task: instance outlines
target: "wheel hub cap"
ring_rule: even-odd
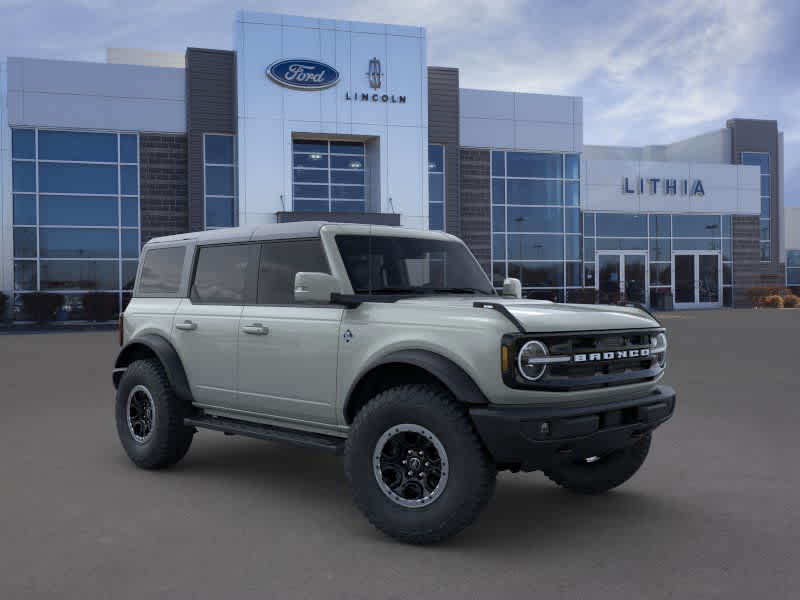
[[[154,429],[155,419],[155,404],[149,390],[145,387],[141,385],[137,385],[130,392],[127,399],[126,408],[127,422],[129,431],[136,442],[141,443],[146,443],[150,438]]]

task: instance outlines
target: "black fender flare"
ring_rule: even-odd
[[[113,375],[114,385],[116,389],[124,371],[140,354],[142,350],[152,352],[164,367],[170,384],[178,397],[184,401],[192,403],[192,396],[187,377],[181,360],[173,345],[165,338],[156,334],[145,334],[131,339],[119,352],[115,361]]]
[[[454,396],[458,402],[473,405],[485,405],[490,402],[469,374],[451,360],[434,352],[425,350],[401,350],[387,354],[372,364],[360,374],[348,392],[344,408],[344,414],[346,415],[354,393],[359,387],[362,381],[374,370],[384,365],[395,364],[407,364],[423,369],[440,381]]]

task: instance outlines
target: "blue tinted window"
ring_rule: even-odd
[[[770,197],[761,197],[761,207],[760,216],[763,218],[769,218],[770,214]]]
[[[121,182],[121,193],[124,195],[138,195],[138,168],[135,166],[120,166]]]
[[[39,131],[39,146],[38,150],[39,160],[89,161],[94,162],[117,162],[118,158],[117,149],[117,134],[56,131]]]
[[[124,260],[126,261],[122,261],[122,289],[127,290],[132,290],[133,288],[138,267],[138,261]]]
[[[293,140],[293,151],[297,152],[314,153],[322,153],[324,154],[328,152],[328,146],[327,142],[310,140]]]
[[[206,197],[206,227],[233,227],[233,198]]]
[[[332,201],[332,211],[337,212],[365,212],[365,203],[362,201]]]
[[[646,250],[648,242],[646,238],[642,239],[638,239],[634,238],[630,239],[618,238],[597,238],[595,241],[597,250]]]
[[[328,183],[329,175],[329,171],[325,169],[294,168],[294,181],[300,183]],[[342,171],[337,171],[337,173],[345,173]]]
[[[760,260],[765,262],[770,260],[771,252],[771,247],[769,242],[760,242]]]
[[[117,210],[117,198],[105,196],[76,196],[50,195],[42,194],[40,198],[40,225],[63,225],[114,226],[118,225]]]
[[[577,154],[567,154],[565,157],[565,178],[570,179],[574,179],[576,180],[580,178],[580,156]]]
[[[729,215],[722,215],[722,237],[730,237],[732,234],[732,217]]]
[[[364,166],[364,159],[356,156],[330,156],[330,166],[334,169],[350,169],[363,170]],[[312,165],[316,167],[320,165]]]
[[[583,222],[584,232],[583,232],[585,236],[595,236],[595,222],[593,213],[585,213]]]
[[[590,238],[584,238],[584,242],[583,246],[584,252],[584,260],[589,261],[594,261],[595,249],[594,239]]]
[[[521,280],[523,286],[540,287],[556,287],[563,286],[564,280],[564,262],[508,262],[508,276],[517,278]]]
[[[429,201],[442,203],[444,199],[443,195],[444,191],[444,179],[442,174],[429,174]]]
[[[35,177],[35,163],[27,162],[13,161],[12,166],[12,187],[14,192],[36,192]]]
[[[673,250],[720,250],[720,239],[706,238],[705,239],[699,238],[673,238]]]
[[[612,214],[598,213],[596,216],[596,236],[647,237],[647,216],[631,214]]]
[[[499,151],[493,151],[491,155],[491,172],[492,176],[505,176],[505,152]]]
[[[331,183],[352,184],[359,184],[363,185],[365,176],[363,170],[355,170],[339,171],[335,170],[330,172],[331,174]],[[440,182],[444,176],[442,174],[429,174],[430,179],[437,178]],[[325,175],[326,171],[316,171],[306,170],[306,172],[323,173]]]
[[[16,225],[36,225],[36,205],[35,200],[36,196],[33,194],[13,194],[13,223]]]
[[[759,228],[760,230],[760,240],[770,240],[770,220],[761,219]]]
[[[669,239],[650,239],[650,261],[671,261],[671,243]]]
[[[327,199],[323,200],[294,200],[293,206],[295,211],[314,212],[328,212],[329,208],[329,203]]]
[[[505,231],[506,227],[506,211],[505,207],[501,206],[494,206],[492,209],[492,232],[501,232]]]
[[[757,152],[743,152],[741,156],[742,164],[749,165],[759,166],[762,174],[769,174],[769,153]]]
[[[35,137],[34,130],[28,129],[12,129],[12,158],[31,159],[35,159]]]
[[[760,187],[761,191],[761,196],[770,196],[770,179],[769,175],[761,175],[761,185]]]
[[[800,250],[787,250],[787,267],[800,267]]]
[[[123,229],[121,232],[121,242],[122,258],[138,258],[140,249],[139,244],[139,232],[135,229]]]
[[[206,194],[211,195],[234,195],[234,167],[206,167]]]
[[[722,256],[724,261],[733,261],[732,250],[732,241],[730,238],[722,239]]]
[[[541,207],[516,207],[509,206],[507,219],[508,227],[508,231],[548,233],[561,233],[563,230],[563,209],[559,208]]]
[[[364,200],[364,186],[353,186],[331,185],[331,197],[335,199],[353,199]]]
[[[581,287],[581,263],[577,262],[566,262],[566,281],[564,285],[574,287]]]
[[[670,215],[661,214],[657,215],[649,215],[650,223],[650,237],[671,237],[671,226]]]
[[[434,172],[441,173],[444,169],[444,150],[442,145],[436,144],[432,144],[428,146],[429,152],[429,172]]]
[[[293,166],[297,167],[316,168],[328,169],[328,156],[324,154],[313,153],[311,154],[296,154],[293,155]],[[346,165],[351,162],[347,157],[339,157],[347,161]]]
[[[562,192],[562,185],[560,181],[520,180],[508,179],[508,204],[549,205],[560,205],[563,203]]]
[[[505,179],[500,179],[496,178],[492,180],[492,204],[505,204]]]
[[[121,225],[126,226],[135,227],[139,225],[139,213],[138,200],[135,198],[121,198],[121,204],[122,212]]]
[[[429,228],[432,230],[442,230],[444,226],[443,209],[443,204],[439,203],[432,203],[429,207]]]
[[[565,218],[564,231],[567,233],[580,233],[580,212],[578,208],[566,208],[564,214]]]
[[[794,268],[792,269],[788,269],[787,274],[787,285],[796,286],[800,286],[800,268]]]
[[[549,235],[511,234],[508,237],[508,249],[509,259],[516,260],[561,260],[564,256],[564,244],[563,237],[559,235]]]
[[[233,136],[207,135],[205,138],[205,162],[212,164],[234,164],[234,140]]]
[[[718,237],[721,235],[720,228],[720,217],[716,215],[673,215],[673,235],[676,237]]]
[[[39,163],[40,192],[75,193],[117,194],[117,165],[59,164],[55,163]]]
[[[563,173],[562,164],[562,154],[550,154],[515,152],[507,152],[507,159],[508,177],[561,178]]]
[[[19,258],[36,258],[36,229],[31,227],[15,227],[13,233],[13,256]]]
[[[581,260],[581,237],[576,235],[565,236],[565,258],[568,260]]]
[[[335,141],[330,143],[330,150],[331,154],[341,154],[364,155],[364,144],[361,142],[349,142]]]
[[[118,269],[120,264],[116,261],[52,261],[42,260],[41,265],[41,290],[71,289],[90,290],[119,290],[119,276]]]
[[[495,260],[504,260],[506,257],[506,236],[501,234],[494,234],[492,237],[492,242],[493,256]]]
[[[138,143],[136,135],[128,134],[120,135],[120,162],[125,163],[138,163]]]
[[[119,257],[118,246],[118,229],[80,229],[58,228],[41,228],[39,234],[40,256],[51,258],[115,258]]]
[[[579,182],[574,182],[566,181],[565,184],[565,202],[567,206],[576,206],[576,207],[580,205],[580,186]]]
[[[14,290],[19,291],[35,291],[37,286],[36,277],[36,269],[37,265],[36,261],[28,260],[24,261],[14,261]]]

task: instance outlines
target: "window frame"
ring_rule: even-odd
[[[203,168],[202,172],[203,182],[203,230],[211,230],[220,229],[237,226],[238,180],[238,157],[237,138],[236,134],[226,133],[211,132],[203,132],[202,139],[202,162]],[[217,167],[232,168],[233,176],[233,195],[217,194],[209,194],[207,183],[207,171],[208,167]],[[231,138],[232,148],[232,163],[208,163],[206,159],[206,141],[208,137],[226,137]],[[207,201],[209,197],[214,198],[227,199],[231,201],[232,208],[231,221],[232,225],[208,225],[208,210]]]

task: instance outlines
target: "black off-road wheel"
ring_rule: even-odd
[[[117,392],[115,410],[117,432],[122,445],[130,459],[138,466],[145,469],[161,469],[173,465],[182,459],[190,447],[194,433],[194,428],[185,426],[182,421],[188,413],[189,406],[177,397],[171,387],[162,365],[156,360],[139,360],[128,366],[120,381]]]
[[[489,501],[495,486],[496,468],[475,431],[464,408],[457,403],[447,391],[435,386],[417,384],[392,388],[374,397],[356,416],[345,448],[345,467],[356,505],[376,528],[400,541],[416,544],[434,543],[455,535],[473,522]]]
[[[651,443],[651,435],[647,434],[631,445],[602,456],[583,459],[562,464],[552,468],[544,470],[545,475],[552,481],[570,491],[583,494],[599,494],[610,490],[624,483],[632,477],[643,464],[648,454]]]

